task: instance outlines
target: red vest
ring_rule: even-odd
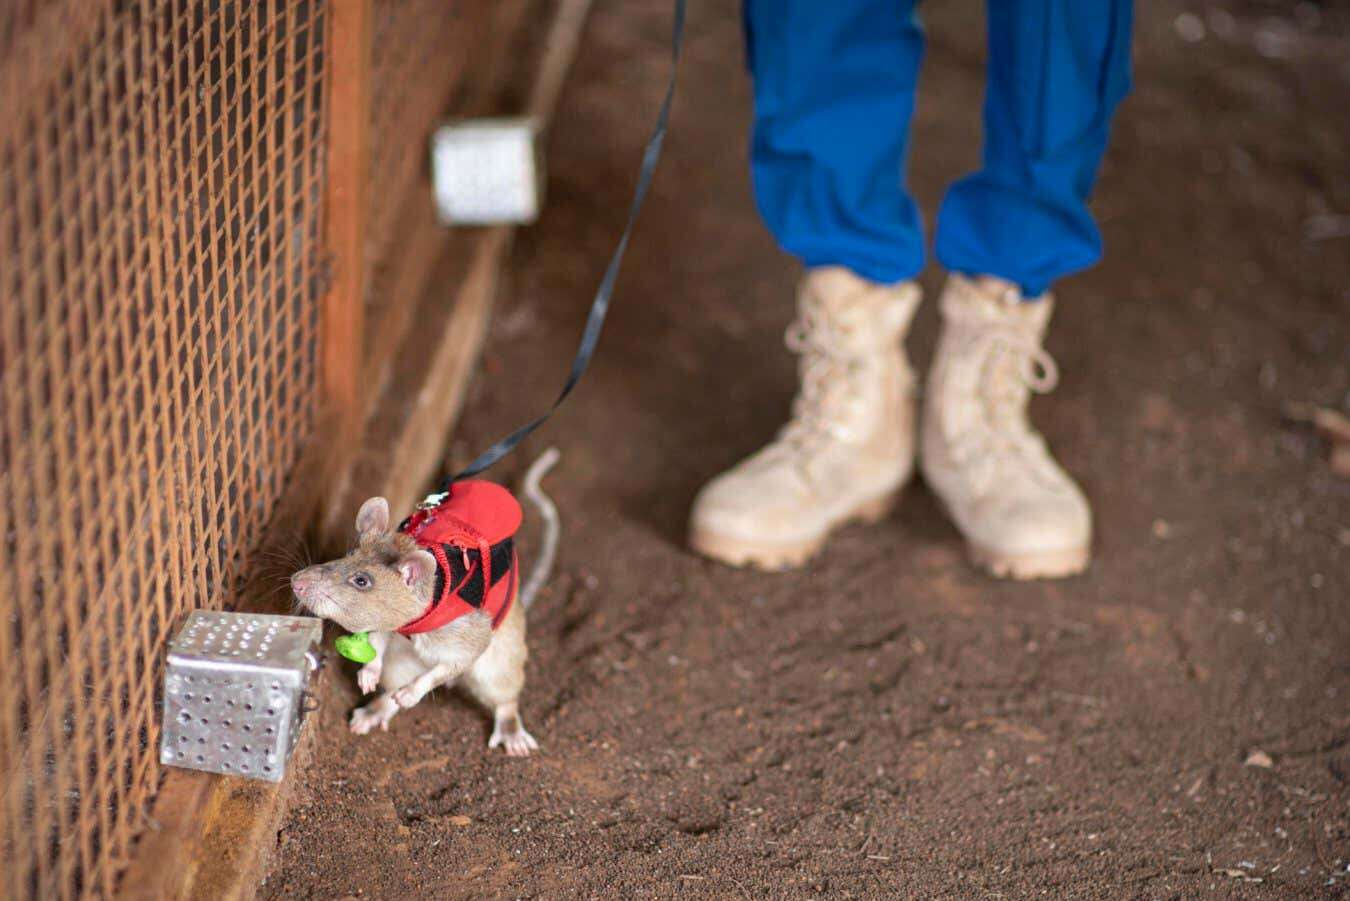
[[[405,636],[433,631],[477,609],[490,615],[494,630],[504,620],[517,593],[518,569],[513,537],[522,522],[522,509],[510,491],[495,483],[478,479],[454,482],[448,494],[431,508],[419,507],[399,528],[436,558],[437,570],[431,603],[421,615],[396,631]]]

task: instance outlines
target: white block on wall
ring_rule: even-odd
[[[435,198],[441,221],[449,225],[479,225],[529,223],[537,219],[542,205],[543,169],[539,144],[539,126],[532,117],[465,120],[444,125],[434,133],[431,148]]]

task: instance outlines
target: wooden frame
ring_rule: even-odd
[[[371,399],[364,442],[349,471],[337,486],[321,524],[321,534],[332,543],[351,530],[349,518],[367,495],[383,494],[394,511],[411,509],[444,463],[444,450],[476,365],[497,290],[499,273],[509,251],[515,227],[503,225],[455,232],[459,240],[438,268],[427,267],[433,283],[418,309],[410,305],[403,313],[397,343],[374,380],[378,390]],[[528,41],[519,56],[529,72],[523,110],[510,110],[532,117],[546,128],[556,107],[566,74],[579,44],[592,0],[559,0],[548,5],[549,27]],[[516,80],[505,65],[476,85],[459,113],[468,116],[494,114],[503,82]],[[500,61],[513,56],[509,43],[495,50],[491,58]],[[407,325],[416,318],[419,335],[409,335]],[[450,298],[434,285],[454,285]],[[542,4],[521,5],[525,15]]]
[[[324,232],[332,263],[331,282],[321,304],[321,372],[325,410],[336,447],[345,446],[358,436],[365,404],[362,389],[361,366],[366,270],[365,245],[368,203],[373,0],[332,0],[328,11],[327,66],[327,179],[325,195]],[[332,465],[342,466],[341,454],[332,454]]]
[[[385,495],[395,510],[408,508],[433,477],[474,371],[515,227],[503,226],[455,232],[422,229],[404,250],[394,290],[408,293],[407,307],[378,326],[380,351],[374,360],[362,359],[366,283],[365,236],[366,224],[373,0],[331,0],[328,27],[328,180],[325,193],[324,232],[332,257],[331,279],[321,301],[321,376],[324,407],[319,436],[295,470],[292,487],[268,531],[276,537],[317,522],[317,547],[330,550],[342,543],[356,499],[364,491]],[[123,898],[251,898],[266,874],[279,828],[298,779],[313,751],[313,724],[295,749],[286,780],[279,785],[169,769],[119,892]],[[520,109],[496,109],[507,85],[529,84],[524,113],[549,122],[581,37],[591,0],[508,0],[516,4],[515,25],[493,48],[491,72],[478,72],[459,114],[521,113]],[[314,687],[322,704],[334,699],[331,676]],[[242,598],[242,609],[269,609],[261,595]],[[410,405],[384,402],[390,396],[415,398]],[[437,284],[456,285],[449,303]],[[538,32],[527,27],[532,15],[547,26]]]

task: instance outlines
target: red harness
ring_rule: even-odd
[[[431,603],[421,615],[396,631],[406,636],[436,630],[473,611],[483,611],[490,616],[495,630],[505,618],[517,594],[518,568],[513,538],[522,521],[522,509],[510,491],[495,483],[479,480],[455,481],[446,495],[427,499],[435,505],[422,504],[399,528],[436,559],[437,573]]]

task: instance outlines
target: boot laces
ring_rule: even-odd
[[[856,379],[865,365],[860,358],[843,350],[846,345],[837,325],[808,307],[803,309],[798,319],[789,326],[784,339],[788,349],[801,357],[799,365],[801,388],[793,403],[791,419],[779,433],[773,447],[794,456],[809,454],[827,440],[846,442],[857,440],[856,428],[848,421],[856,417]]]
[[[967,402],[976,405],[975,415],[960,417],[962,425],[956,433],[948,435],[954,462],[981,470],[980,481],[987,486],[996,478],[1006,477],[1009,465],[1019,463],[1038,481],[1050,487],[1060,484],[1059,473],[1040,435],[1030,424],[1025,413],[1031,393],[1044,394],[1053,390],[1058,382],[1058,368],[1053,358],[1041,345],[1038,339],[1006,323],[973,323],[967,351],[977,372],[974,391]]]

